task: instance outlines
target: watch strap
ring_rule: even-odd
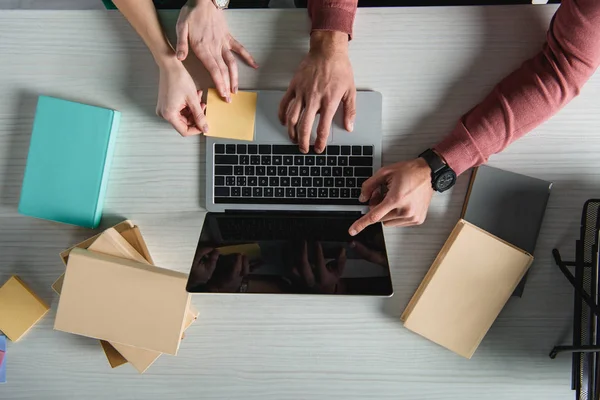
[[[439,156],[431,149],[427,149],[422,153],[418,156],[425,160],[430,167],[432,171],[432,176],[439,172],[443,169],[447,167],[447,166],[443,161],[440,156]]]

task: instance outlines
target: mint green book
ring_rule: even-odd
[[[94,228],[98,226],[101,218],[110,167],[121,114],[117,111],[40,95],[38,101],[19,205],[19,214],[85,227]]]

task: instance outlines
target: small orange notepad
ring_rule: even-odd
[[[255,121],[257,97],[257,93],[253,92],[239,92],[235,94],[231,94],[231,101],[229,104],[221,98],[215,89],[209,89],[207,95],[207,103],[206,114],[209,130],[205,135],[207,136],[239,140],[250,141],[254,140]]]
[[[16,276],[12,276],[0,289],[0,329],[11,341],[17,341],[35,325],[49,310],[49,306],[35,294],[31,290],[21,279]]]

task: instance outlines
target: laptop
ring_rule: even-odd
[[[321,155],[312,150],[319,118],[314,123],[309,154],[302,154],[296,144],[291,143],[286,128],[280,124],[277,113],[284,91],[258,91],[254,143],[207,137],[206,142],[206,215],[187,286],[189,293],[268,293],[362,295],[391,296],[393,292],[386,248],[381,224],[374,224],[355,237],[348,236],[348,228],[369,208],[358,201],[363,182],[381,167],[382,139],[381,127],[382,97],[378,92],[366,91],[357,93],[357,115],[352,134],[344,130],[341,106],[334,118],[326,149]]]

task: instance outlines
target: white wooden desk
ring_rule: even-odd
[[[204,156],[201,137],[184,139],[154,115],[158,71],[142,42],[119,14],[100,11],[20,12],[0,11],[0,282],[16,272],[54,308],[20,343],[8,343],[8,384],[0,387],[0,399],[329,399],[570,399],[570,356],[564,354],[551,361],[547,354],[555,343],[568,343],[571,337],[572,289],[551,260],[551,249],[558,246],[566,256],[573,253],[583,201],[600,194],[600,76],[595,76],[576,99],[556,117],[491,160],[492,165],[555,182],[524,296],[510,301],[472,359],[467,361],[405,330],[398,318],[459,216],[469,175],[462,176],[452,193],[435,196],[427,222],[421,227],[386,231],[396,294],[391,299],[275,296],[195,296],[193,302],[202,311],[198,321],[188,332],[177,357],[163,356],[141,377],[129,365],[111,371],[96,341],[52,330],[57,298],[49,286],[63,270],[58,252],[93,233],[89,231],[17,215],[17,206],[37,95],[46,94],[122,110],[123,118],[108,190],[104,226],[126,217],[139,224],[158,265],[188,272],[203,218]],[[555,6],[508,6],[442,8],[360,9],[350,49],[357,86],[383,92],[384,162],[390,163],[416,155],[447,133],[460,115],[476,103],[500,79],[539,49]],[[241,67],[241,88],[285,88],[307,48],[308,20],[303,10],[235,11],[226,13],[233,33],[253,54],[262,68],[256,71]],[[172,27],[177,13],[162,14]],[[198,73],[197,78],[206,86],[206,75]],[[189,67],[199,71],[198,61]]]

